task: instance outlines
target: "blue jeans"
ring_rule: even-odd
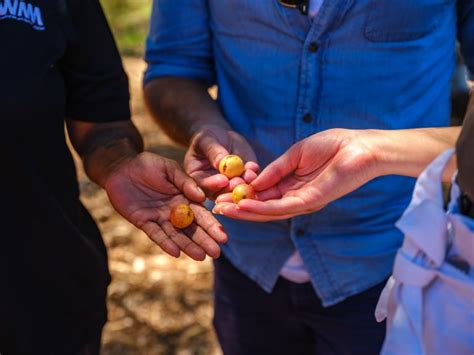
[[[215,261],[215,280],[214,295],[215,307],[214,326],[225,355],[329,355],[334,354],[341,355],[352,354],[368,355],[380,353],[385,334],[385,323],[376,323],[374,316],[376,303],[385,283],[380,284],[358,295],[353,296],[334,306],[327,308],[322,307],[321,302],[310,283],[298,284],[280,278],[271,294],[266,293],[255,283],[234,267],[224,256]]]

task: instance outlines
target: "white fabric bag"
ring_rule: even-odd
[[[381,355],[474,355],[474,221],[459,213],[457,203],[460,193],[459,188],[453,183],[451,199],[447,213],[443,207],[442,177],[443,171],[454,151],[449,150],[434,160],[418,179],[410,205],[396,225],[406,235],[403,244],[396,256],[393,272],[379,299],[375,313],[377,321],[387,320],[387,333]]]

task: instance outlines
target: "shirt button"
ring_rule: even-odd
[[[317,52],[318,48],[318,46],[316,42],[311,42],[309,47],[309,51],[313,53]]]
[[[304,236],[305,232],[303,229],[299,229],[296,231],[296,235],[299,237],[300,237]]]
[[[306,123],[311,123],[313,119],[311,114],[308,113],[303,116],[303,121]]]

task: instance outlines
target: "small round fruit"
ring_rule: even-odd
[[[233,189],[232,194],[232,199],[234,203],[238,203],[240,201],[244,199],[255,199],[256,195],[254,190],[252,186],[247,184],[239,184]]]
[[[189,205],[185,204],[180,204],[172,207],[170,215],[170,221],[174,227],[179,228],[177,229],[182,229],[186,228],[191,225],[194,219],[194,215]]]
[[[226,156],[222,158],[219,164],[219,169],[220,173],[224,175],[230,179],[236,177],[241,176],[244,171],[244,163],[240,157],[236,155],[231,155]]]

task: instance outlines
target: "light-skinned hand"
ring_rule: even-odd
[[[232,203],[231,194],[224,194],[218,197],[213,212],[233,218],[261,222],[291,218],[295,216],[315,212],[323,208],[329,203],[345,195],[361,186],[376,176],[377,161],[373,149],[371,131],[338,129],[332,129],[311,136],[297,143],[281,156],[264,169],[262,173],[251,183],[257,193],[257,200],[244,199],[237,204]]]

